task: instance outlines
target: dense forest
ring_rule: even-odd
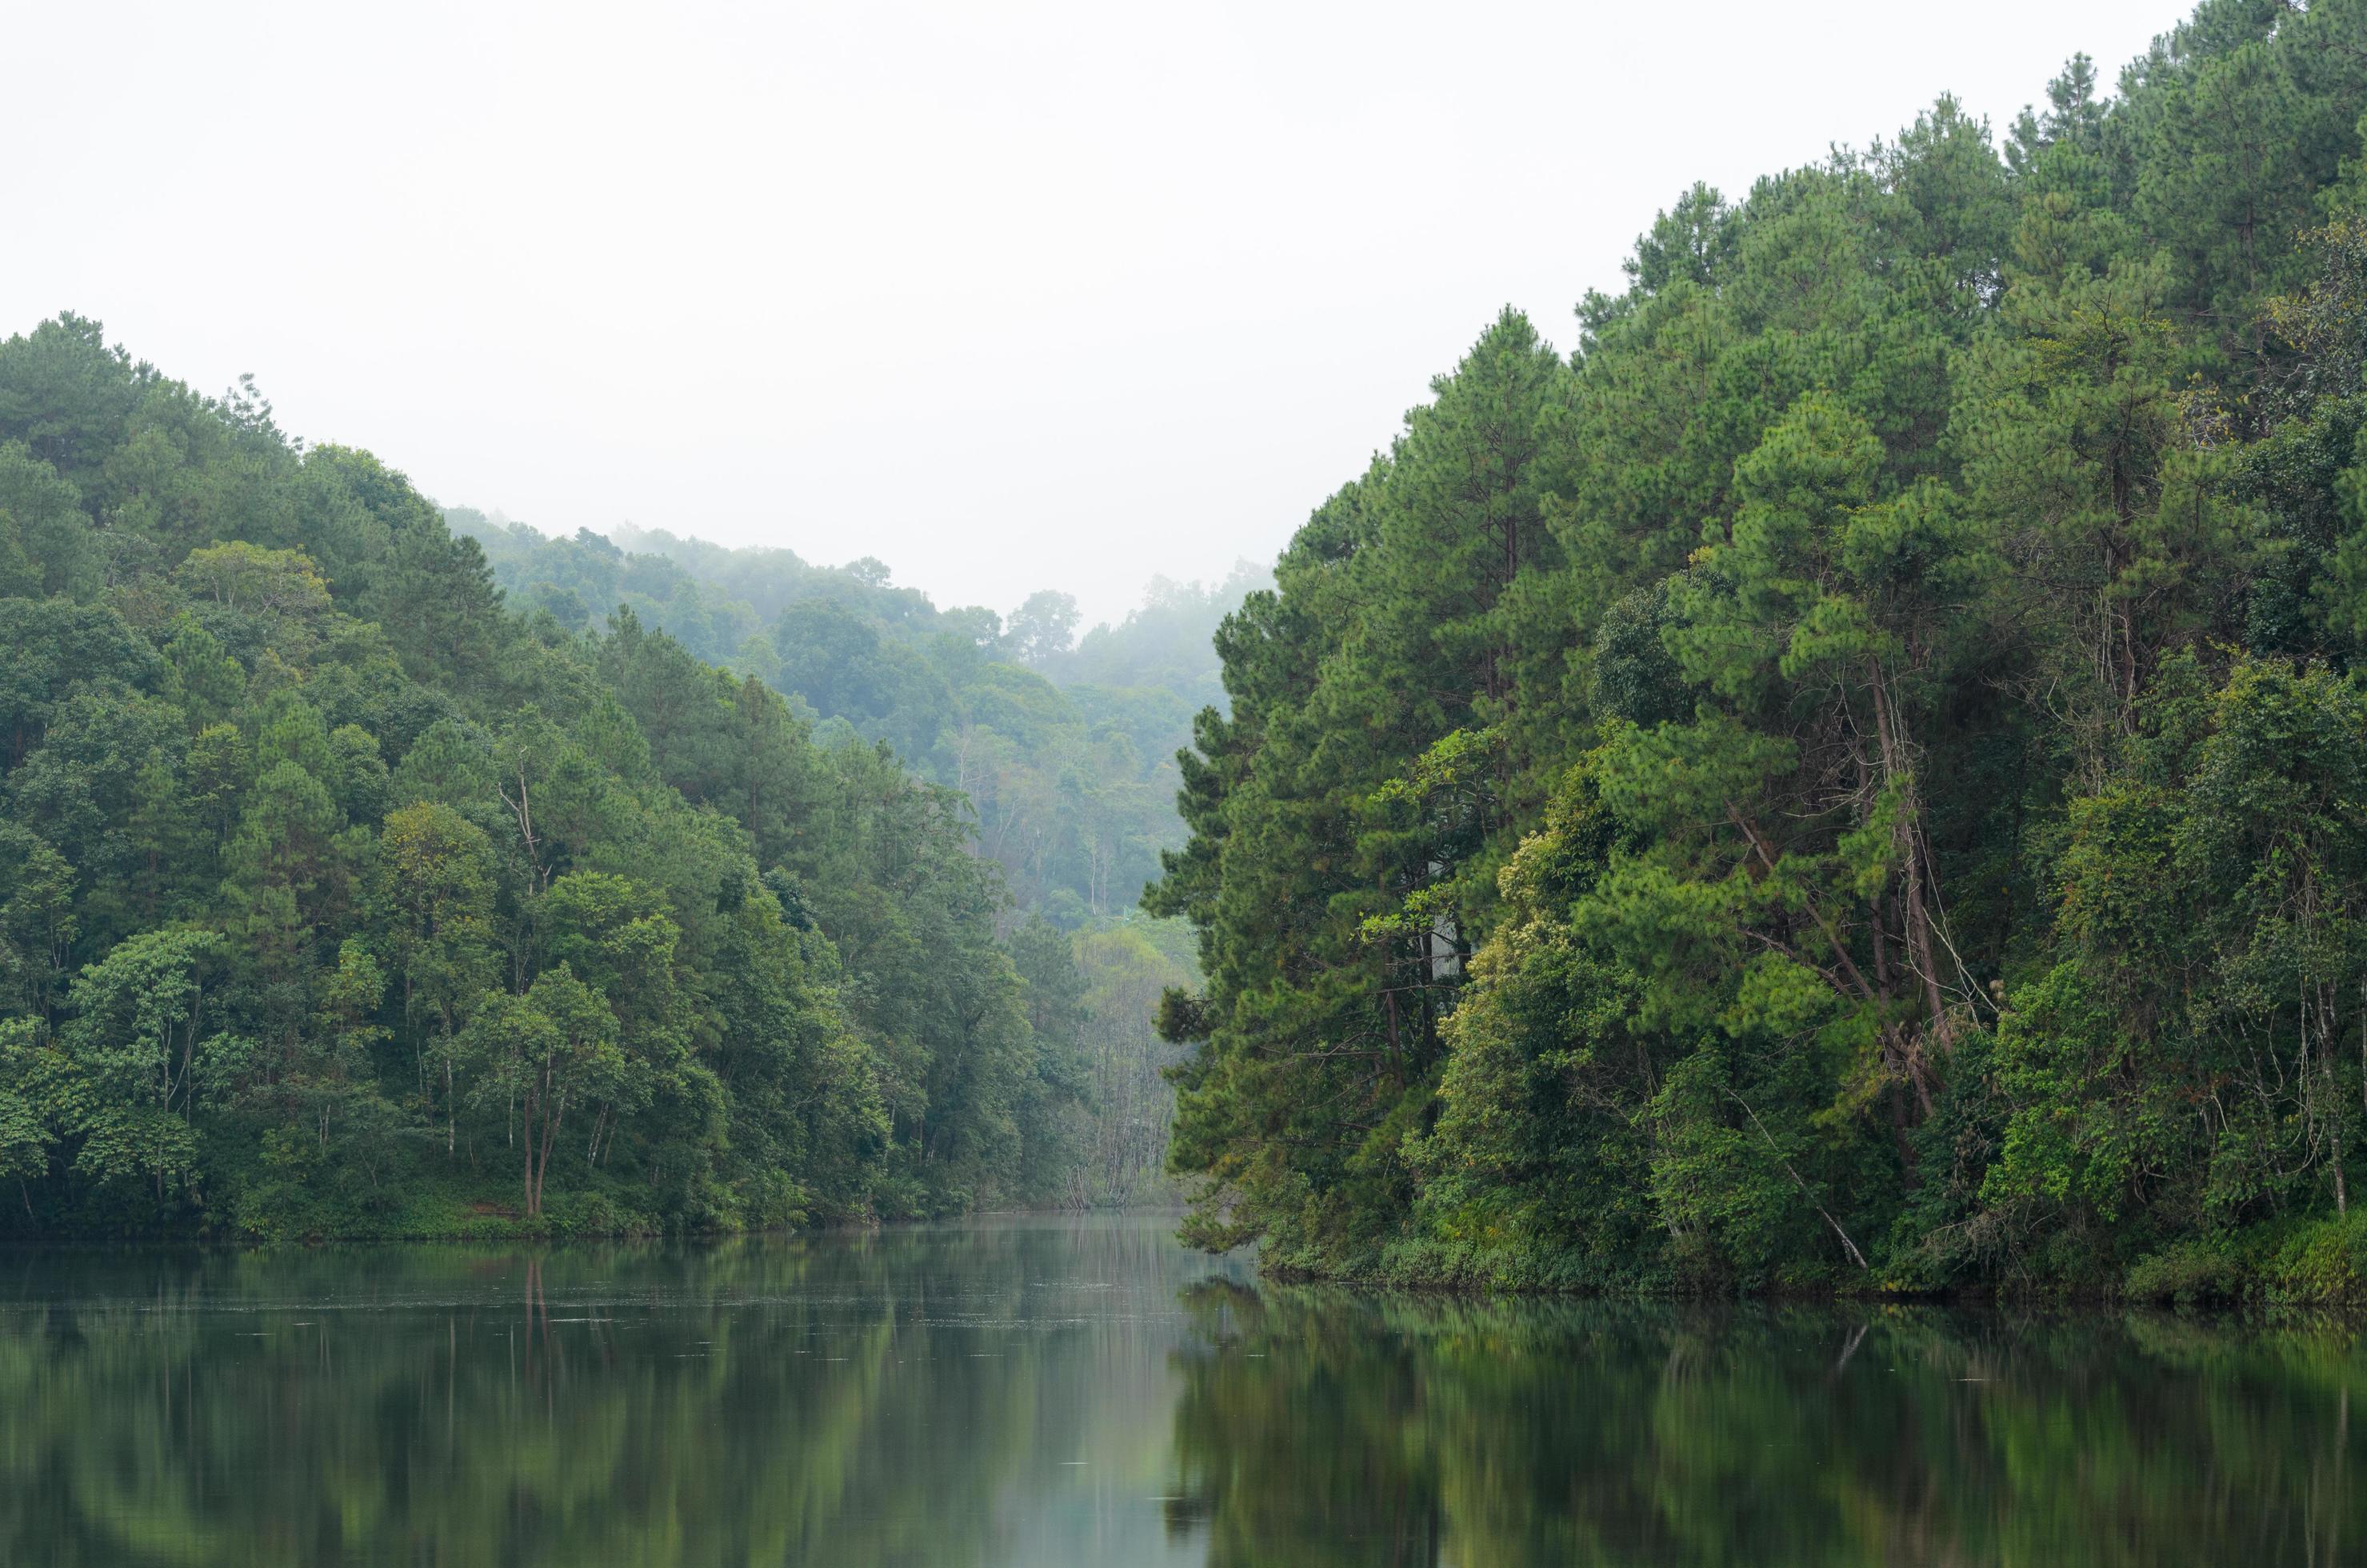
[[[1125,920],[1160,868],[1159,852],[1180,844],[1175,754],[1190,742],[1194,712],[1223,699],[1212,635],[1222,616],[1271,578],[1244,565],[1216,585],[1154,581],[1143,605],[1123,620],[1075,635],[1080,614],[1070,595],[1042,590],[1005,616],[978,606],[941,609],[918,590],[891,585],[888,566],[869,557],[841,567],[815,567],[784,548],[735,549],[628,526],[561,539],[463,506],[444,510],[452,531],[477,540],[510,604],[587,632],[618,606],[669,633],[697,656],[796,696],[819,718],[889,745],[924,778],[963,792],[977,812],[980,847],[1000,864],[1018,907],[1069,929]]]
[[[1175,1160],[1199,1181],[1198,1238],[1265,1241],[1273,1267],[1363,1277],[1575,1285],[2123,1289],[2155,1294],[2355,1290],[2367,1272],[2367,1230],[2348,1205],[2367,1168],[2367,3],[2209,0],[2106,87],[2081,56],[2001,136],[1945,97],[1895,138],[1759,181],[1739,201],[1695,186],[1637,240],[1623,292],[1585,296],[1567,358],[1512,312],[1493,322],[1386,451],[1320,506],[1219,637],[1230,711],[1201,714],[1183,804],[1192,833],[1149,901],[1197,925],[1205,987],[1168,997],[1161,1028],[1199,1047],[1184,1074]]]
[[[286,1236],[721,1228],[1127,1198],[1157,1171],[1166,1124],[1151,1006],[1184,973],[1140,919],[1073,929],[1089,909],[1014,898],[965,792],[908,767],[884,733],[816,721],[813,704],[705,662],[617,597],[596,624],[542,596],[508,605],[481,551],[399,474],[362,451],[291,440],[251,385],[208,399],[107,344],[96,323],[66,315],[0,344],[0,1230],[36,1234],[189,1233]],[[1127,745],[1078,721],[1081,745]]]
[[[1080,1041],[1090,1090],[1083,1114],[1084,1157],[1061,1187],[1063,1202],[1173,1204],[1180,1198],[1164,1171],[1175,1094],[1163,1074],[1180,1053],[1152,1028],[1159,995],[1193,979],[1190,934],[1180,920],[1148,918],[1137,905],[1143,887],[1184,835],[1174,805],[1195,709],[1223,699],[1213,634],[1222,617],[1271,575],[1244,564],[1214,585],[1154,579],[1141,605],[1121,620],[1076,633],[1080,615],[1070,595],[1041,590],[1006,616],[975,605],[941,610],[922,592],[892,585],[888,567],[869,557],[838,568],[811,565],[782,547],[729,548],[628,525],[561,539],[471,507],[444,508],[451,530],[479,541],[510,605],[591,634],[593,604],[622,608],[715,665],[761,679],[814,719],[816,744],[885,743],[918,775],[958,793],[973,824],[972,849],[993,859],[1012,897],[998,929],[1040,921],[1066,937],[1083,992],[1044,991],[1063,1028]]]
[[[1585,295],[1567,356],[1508,310],[1263,574],[1156,588],[1133,617],[1080,636],[1072,600],[941,608],[866,558],[841,567],[627,526],[560,537],[428,498],[368,453],[291,438],[251,384],[202,397],[65,314],[0,347],[0,1231],[295,1235],[722,1228],[1138,1196],[1167,1142],[1206,1244],[1259,1240],[1279,1271],[1527,1286],[2341,1291],[2367,1289],[2367,1220],[2350,1215],[2367,1114],[2367,0],[2209,0],[2107,85],[2081,55],[2000,136],[1946,97],[1895,137],[1761,180],[1738,201],[1696,185],[1637,239],[1623,291]]]

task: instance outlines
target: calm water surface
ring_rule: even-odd
[[[835,1238],[523,1251],[428,1247],[241,1254],[15,1255],[0,1259],[0,1561],[11,1563],[1282,1564],[2332,1562],[2367,1560],[2351,1397],[2367,1394],[2367,1356],[2353,1328],[2324,1321],[2271,1325],[2146,1315],[2022,1318],[1919,1309],[1826,1310],[1454,1300],[1259,1286],[1244,1264],[1185,1253],[1158,1221],[1020,1221]]]

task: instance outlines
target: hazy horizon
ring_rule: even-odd
[[[1243,556],[1223,570],[1195,578],[1157,572],[1144,583],[1133,600],[1107,613],[1083,617],[1075,627],[1074,635],[1081,637],[1098,627],[1116,627],[1135,612],[1154,607],[1175,594],[1212,595],[1247,579],[1251,588],[1272,585],[1272,562]],[[627,518],[607,526],[581,525],[629,553],[664,552],[653,540],[661,533],[685,543],[720,542],[695,532],[644,526]],[[474,512],[493,529],[527,527],[545,540],[574,538],[576,529],[557,531],[512,516],[498,507],[478,507],[429,496],[450,522],[454,512]],[[878,562],[889,569],[888,586],[920,588],[938,611],[972,607],[979,601],[949,599],[895,576],[892,562]],[[843,569],[866,558],[818,561],[799,555],[809,566]],[[788,548],[759,540],[743,542],[736,548]],[[988,605],[1000,615],[1015,607]],[[1066,592],[1056,583],[1045,586]]]
[[[16,192],[25,245],[0,272],[0,333],[69,310],[104,321],[110,340],[208,392],[252,371],[291,434],[368,447],[444,504],[502,512],[555,535],[631,524],[834,563],[871,554],[940,603],[1009,608],[1040,586],[1074,592],[1089,623],[1123,616],[1152,576],[1204,581],[1272,556],[1319,500],[1357,472],[1503,303],[1520,306],[1565,350],[1583,290],[1616,288],[1633,236],[1694,178],[1740,195],[1754,177],[1895,131],[1948,89],[2002,131],[2075,49],[2094,54],[2107,81],[2180,12],[2157,4],[2009,5],[1969,31],[1947,15],[1838,0],[1795,8],[1715,6],[1689,17],[1673,50],[1665,12],[1591,7],[1228,7],[1162,17],[1053,3],[979,10],[930,3],[780,13],[719,4],[667,11],[420,6],[392,28],[360,13],[124,5],[23,8],[14,29],[28,59],[107,59],[111,113],[89,114],[85,72],[22,71],[0,122],[39,178]]]

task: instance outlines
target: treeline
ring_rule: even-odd
[[[0,1227],[32,1233],[180,1231],[298,1235],[710,1227],[942,1212],[1073,1195],[1087,1168],[1090,1074],[1076,1034],[1087,984],[1059,933],[1008,919],[1009,897],[958,793],[910,773],[883,745],[818,743],[811,718],[759,678],[719,672],[624,608],[596,626],[506,608],[481,555],[397,473],[361,451],[290,441],[250,387],[213,401],[106,346],[97,324],[66,315],[0,345]]]
[[[869,557],[839,568],[811,565],[786,548],[729,548],[631,526],[549,539],[530,527],[456,506],[444,513],[454,530],[478,540],[513,605],[547,611],[569,630],[589,630],[619,605],[674,636],[693,653],[801,699],[818,716],[889,744],[918,772],[968,797],[977,812],[980,847],[1000,864],[1020,908],[1070,929],[1131,915],[1144,884],[1159,874],[1159,853],[1181,842],[1174,754],[1189,742],[1193,712],[1222,697],[1211,637],[1220,619],[1266,577],[1243,566],[1223,584],[1154,582],[1143,606],[1122,621],[1076,634],[1080,615],[1070,595],[1040,591],[1005,617],[980,606],[940,609],[920,590],[893,586],[888,567]]]
[[[1006,617],[979,606],[941,609],[870,557],[842,567],[813,566],[785,548],[728,547],[628,525],[561,539],[462,506],[443,510],[453,531],[478,540],[511,605],[583,631],[595,624],[591,606],[623,607],[709,661],[762,680],[818,719],[817,738],[828,747],[855,737],[887,744],[918,775],[960,793],[975,827],[971,847],[997,863],[1013,901],[1000,919],[1006,932],[1039,918],[1066,936],[1084,990],[1063,1024],[1078,1040],[1090,1092],[1081,1135],[1088,1152],[1059,1191],[1061,1203],[1111,1205],[1178,1200],[1163,1167],[1174,1092],[1162,1074],[1180,1054],[1151,1028],[1159,994],[1194,982],[1190,936],[1178,921],[1148,919],[1136,905],[1163,851],[1182,843],[1176,756],[1189,741],[1194,711],[1223,698],[1212,632],[1226,613],[1270,577],[1244,564],[1220,584],[1153,582],[1136,611],[1076,635],[1080,616],[1070,595],[1039,591]]]
[[[1206,990],[1168,999],[1164,1028],[1192,1041],[1175,1157],[1203,1182],[1203,1239],[1267,1238],[1274,1265],[1331,1272],[1567,1284],[2043,1284],[2210,1293],[2271,1274],[2298,1290],[2358,1289],[2367,1234],[2347,1213],[2367,1142],[2367,473],[2366,4],[2211,0],[2125,71],[2110,99],[2080,56],[2002,141],[1945,97],[1896,139],[1761,181],[1738,202],[1696,186],[1638,239],[1624,293],[1587,295],[1568,358],[1506,312],[1368,469],[1321,506],[1219,640],[1231,712],[1202,714],[1184,804],[1193,834],[1150,901],[1200,928]]]

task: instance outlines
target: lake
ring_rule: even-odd
[[[257,1252],[15,1253],[0,1267],[0,1562],[31,1564],[1291,1564],[2342,1562],[2367,1550],[2350,1404],[2367,1370],[2358,1334],[2338,1322],[2247,1323],[2146,1313],[2021,1315],[1932,1309],[1468,1300],[1260,1284],[1246,1263],[1184,1251],[1160,1219],[1014,1220],[846,1235],[532,1250],[429,1246]]]

